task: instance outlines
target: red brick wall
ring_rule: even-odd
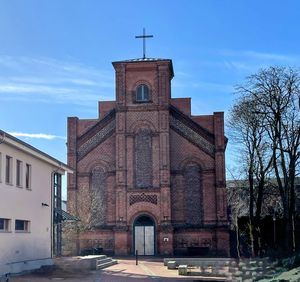
[[[205,115],[201,116],[191,116],[192,120],[196,122],[204,128],[205,128],[211,132],[214,132],[214,119],[212,115]]]
[[[170,81],[173,75],[171,61],[128,62],[113,63],[116,70],[116,101],[99,102],[99,119],[91,120],[68,119],[68,163],[76,172],[68,178],[68,210],[79,217],[81,221],[78,225],[82,231],[78,237],[81,249],[88,242],[96,244],[98,238],[102,243],[104,248],[117,254],[133,253],[133,225],[136,218],[141,215],[148,215],[154,220],[157,233],[155,245],[158,254],[172,254],[174,250],[187,251],[188,246],[208,246],[215,252],[219,250],[227,250],[229,244],[224,186],[225,181],[224,154],[225,146],[223,117],[222,113],[215,113],[211,116],[201,116],[191,117],[190,98],[170,99]],[[216,154],[209,154],[170,128],[169,102],[178,109],[189,118],[211,132],[211,137],[203,136],[205,143],[214,140]],[[114,133],[78,160],[78,137],[101,122],[102,118],[114,108],[116,112]],[[150,158],[146,157],[153,163],[147,168],[152,170],[152,187],[138,189],[136,185],[136,159],[137,133],[142,129],[147,129],[150,135]],[[91,174],[95,166],[102,167],[105,177],[106,213],[104,226],[93,227],[90,223],[92,213]],[[195,187],[200,200],[195,202],[199,207],[201,219],[199,226],[187,226],[188,200],[186,171],[187,166],[192,164],[199,166],[199,187]],[[135,103],[135,89],[141,82],[150,88],[151,103]],[[97,132],[90,131],[92,140],[84,140],[83,147],[96,140]],[[226,226],[219,228],[220,222]]]
[[[171,100],[170,98],[170,103],[177,108],[182,112],[188,116],[190,117],[191,115],[191,98],[172,98]]]
[[[99,101],[98,104],[98,109],[99,119],[103,118],[106,114],[115,108],[116,104],[116,102],[114,101]]]

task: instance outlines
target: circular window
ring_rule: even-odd
[[[137,87],[136,96],[136,101],[141,102],[145,102],[150,100],[149,89],[148,85],[142,84]]]

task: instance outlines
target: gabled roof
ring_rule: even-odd
[[[47,154],[41,151],[27,143],[17,138],[2,130],[0,130],[0,144],[3,143],[9,145],[18,149],[34,157],[54,166],[62,170],[70,173],[74,173],[73,172],[72,168],[71,168],[62,162]]]

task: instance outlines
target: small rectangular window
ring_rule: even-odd
[[[24,220],[15,220],[15,231],[19,231],[28,232],[30,231],[30,221]]]
[[[22,186],[22,161],[18,160],[16,162],[16,185],[20,187]]]
[[[9,232],[10,230],[10,220],[5,218],[0,218],[0,232]]]
[[[26,187],[27,189],[31,189],[31,166],[30,164],[26,164]]]
[[[8,184],[12,184],[12,157],[8,156],[6,156],[6,167],[5,178],[5,182]]]

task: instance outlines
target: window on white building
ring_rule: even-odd
[[[2,181],[2,154],[0,151],[0,184]]]
[[[26,185],[25,187],[28,189],[31,189],[31,175],[32,171],[31,166],[30,164],[26,164],[26,182],[25,186]]]
[[[22,169],[23,165],[22,161],[18,160],[16,162],[16,185],[20,187],[22,187],[22,171],[23,173]]]
[[[5,178],[5,182],[8,184],[12,184],[12,157],[8,156],[6,156],[6,165]]]
[[[10,230],[10,219],[2,218],[0,218],[0,232],[9,232]]]
[[[24,232],[30,232],[30,221],[24,220],[15,220],[15,231]]]

